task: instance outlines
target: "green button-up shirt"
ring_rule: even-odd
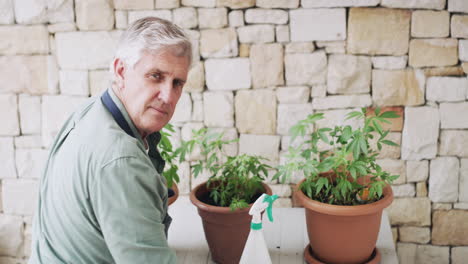
[[[175,252],[168,247],[167,238],[167,229],[171,221],[167,213],[167,189],[164,178],[155,169],[158,161],[147,154],[145,144],[121,102],[110,88],[110,96],[121,112],[136,137],[129,136],[118,125],[111,114],[104,106],[99,97],[91,99],[68,119],[54,140],[40,184],[39,200],[33,226],[30,264],[80,263],[176,263]]]

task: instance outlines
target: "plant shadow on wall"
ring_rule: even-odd
[[[250,230],[251,217],[248,212],[254,201],[264,193],[271,195],[271,190],[264,182],[268,175],[268,169],[272,168],[263,162],[267,160],[261,156],[243,154],[234,156],[225,155],[225,147],[238,140],[223,140],[223,133],[214,133],[205,128],[195,131],[191,140],[182,142],[176,153],[182,163],[190,153],[200,151],[202,159],[194,162],[192,166],[193,174],[195,178],[204,172],[209,174],[209,179],[192,189],[190,196],[191,202],[198,208],[198,212],[202,219],[205,234],[213,260],[218,263],[238,263],[240,258]]]
[[[381,113],[380,108],[376,109],[373,116],[367,114],[366,109],[362,107],[361,111],[353,111],[347,115],[346,120],[351,119],[363,120],[363,127],[354,128],[349,125],[336,126],[332,128],[319,128],[313,131],[315,123],[324,118],[324,114],[320,113],[310,115],[305,119],[300,121],[290,129],[293,141],[301,138],[305,140],[296,147],[290,147],[286,156],[287,160],[285,164],[278,166],[278,172],[274,175],[273,180],[278,179],[284,183],[295,173],[303,173],[304,179],[298,184],[295,194],[296,198],[306,209],[306,219],[310,243],[303,252],[307,262],[322,261],[328,263],[363,263],[367,261],[379,261],[380,255],[375,246],[379,230],[382,210],[392,202],[393,196],[390,184],[400,176],[383,171],[376,161],[383,144],[393,146],[398,146],[395,142],[385,139],[389,132],[383,130],[382,123],[391,123],[388,119],[400,117],[394,112],[390,111]],[[376,140],[377,150],[372,148],[370,142]]]

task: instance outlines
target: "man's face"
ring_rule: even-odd
[[[176,105],[181,95],[183,86],[186,80],[189,68],[189,62],[188,58],[184,56],[180,57],[174,55],[169,51],[165,51],[154,53],[143,51],[141,58],[134,66],[133,68],[126,65],[118,59],[114,62],[115,72],[117,79],[117,84],[123,103],[133,122],[143,137],[160,130],[169,122],[175,110]]]

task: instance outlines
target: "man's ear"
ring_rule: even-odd
[[[124,62],[119,58],[115,58],[113,62],[114,78],[115,82],[120,90],[121,89],[122,89],[124,85],[125,76],[124,75],[126,70],[126,66]]]

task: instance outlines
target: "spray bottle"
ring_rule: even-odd
[[[255,264],[259,263],[266,264],[272,264],[271,260],[265,240],[263,235],[262,226],[262,222],[261,213],[266,209],[269,220],[273,223],[272,206],[273,202],[279,197],[275,195],[270,196],[266,194],[262,194],[255,202],[249,211],[249,214],[252,215],[251,228],[248,238],[241,257],[240,264]]]

